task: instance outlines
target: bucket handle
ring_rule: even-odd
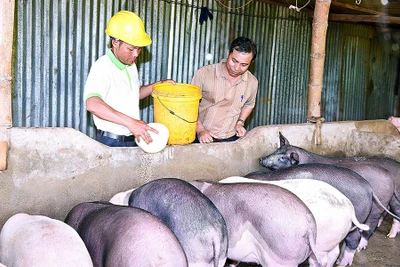
[[[195,121],[189,121],[176,114],[175,113],[175,112],[171,110],[167,107],[164,104],[157,95],[158,102],[159,101],[162,105],[162,106],[168,110],[170,114],[171,114],[186,122],[191,123],[195,123],[197,122],[197,118]]]

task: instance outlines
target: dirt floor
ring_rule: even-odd
[[[389,232],[391,227],[392,221],[392,217],[387,215],[382,224],[373,234],[369,242],[367,249],[356,253],[352,266],[353,267],[400,267],[400,235],[398,234],[396,238],[387,238],[386,236]]]
[[[369,242],[367,249],[356,253],[351,267],[400,267],[400,234],[398,234],[396,238],[392,239],[387,238],[386,236],[390,229],[392,222],[392,217],[386,215],[386,217],[382,224],[373,234]],[[261,265],[242,263],[236,267],[257,267]],[[302,264],[301,267],[305,267],[309,264]]]

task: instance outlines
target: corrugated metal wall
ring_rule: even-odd
[[[400,73],[399,72],[399,47],[396,42],[389,46],[384,36],[378,36],[371,41],[370,68],[370,75],[367,94],[367,112],[366,117],[367,119],[386,118],[390,115],[400,115],[399,110],[396,110],[396,105],[400,105],[399,96],[399,86],[398,81]],[[386,39],[396,38],[396,36],[390,36]]]
[[[399,53],[390,37],[385,39],[371,27],[358,24],[330,23],[328,29],[326,55],[324,74],[322,113],[327,121],[355,120],[376,119],[385,119],[394,114],[396,103],[399,97],[395,95],[395,84],[398,73],[397,69]]]
[[[153,44],[143,50],[137,61],[142,84],[146,84],[168,78],[184,83],[189,83],[195,71],[203,65],[214,63],[225,57],[230,41],[237,36],[245,35],[253,39],[258,46],[259,54],[250,69],[259,80],[259,90],[256,107],[250,119],[249,128],[269,124],[306,123],[311,25],[306,13],[299,13],[284,7],[270,5],[254,1],[242,8],[249,0],[229,1],[229,8],[222,6],[218,1],[208,0],[59,0],[34,0],[30,1],[16,1],[16,37],[14,41],[15,52],[13,96],[13,126],[42,127],[72,127],[94,137],[94,129],[91,116],[86,112],[82,97],[86,77],[92,63],[105,53],[109,39],[104,32],[107,22],[113,14],[122,9],[134,11],[144,20],[146,29],[153,40]],[[387,117],[394,108],[393,88],[397,73],[397,53],[383,48],[388,46],[386,42],[373,36],[371,27],[358,26],[352,31],[348,32],[355,24],[329,24],[323,89],[322,114],[327,121],[372,119]],[[153,120],[152,97],[141,102],[143,120],[149,122]],[[213,20],[199,24],[201,6],[207,6],[213,15]],[[214,56],[210,62],[205,59],[207,52]],[[388,59],[393,66],[385,66]]]

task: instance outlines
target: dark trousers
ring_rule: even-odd
[[[105,145],[112,147],[136,147],[137,145],[134,139],[134,135],[130,136],[118,135],[108,132],[99,130],[97,133],[96,138],[97,141]]]
[[[219,139],[213,138],[213,142],[232,142],[237,140],[238,138],[235,134],[234,136],[224,139]],[[193,143],[199,143],[199,141],[197,136],[196,134],[196,138]]]

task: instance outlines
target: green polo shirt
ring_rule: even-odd
[[[95,96],[99,97],[112,108],[135,119],[140,119],[139,100],[139,95],[140,85],[138,77],[138,72],[135,63],[131,65],[126,65],[120,62],[109,49],[106,54],[99,58],[92,66],[86,81],[84,92],[84,101],[91,97]],[[114,133],[120,135],[132,135],[128,129],[124,126],[107,121],[93,115],[95,126],[96,124],[97,129]]]

